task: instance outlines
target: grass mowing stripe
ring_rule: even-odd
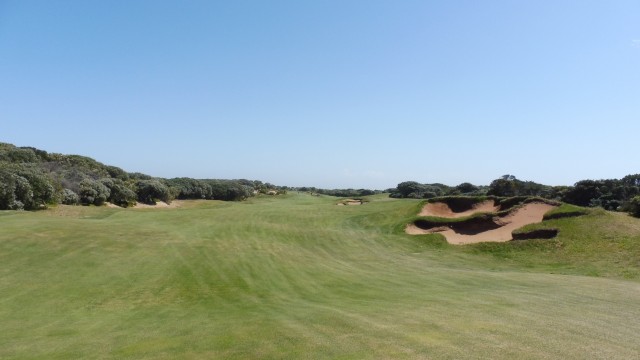
[[[640,352],[636,339],[640,328],[640,283],[618,279],[637,272],[638,224],[635,219],[596,212],[582,217],[552,220],[560,229],[561,248],[533,242],[495,248],[448,246],[432,236],[411,237],[402,233],[402,224],[415,215],[417,202],[374,197],[364,206],[336,206],[334,198],[292,194],[283,197],[254,199],[246,203],[186,202],[176,209],[111,209],[62,206],[49,211],[2,216],[0,238],[0,358],[17,359],[40,358],[240,358],[407,358],[517,358],[528,359],[635,358]],[[606,278],[588,277],[592,268]],[[590,264],[596,255],[604,260]]]

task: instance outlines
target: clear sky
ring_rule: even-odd
[[[107,164],[162,177],[227,178],[259,179],[280,185],[334,188],[389,188],[402,181],[486,184],[504,174],[551,185],[570,184],[582,179],[619,178],[640,170],[640,1],[539,0],[535,1],[293,1],[142,1],[0,0],[0,141],[61,153],[86,155]]]

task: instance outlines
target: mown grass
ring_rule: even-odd
[[[585,216],[559,218],[525,226],[521,230],[528,231],[539,229],[554,228],[559,230],[559,234],[555,239],[516,241],[505,243],[483,243],[469,246],[465,249],[472,252],[489,253],[496,257],[512,261],[526,267],[549,272],[632,279],[636,280],[640,279],[640,220],[623,213],[614,213],[599,209],[589,210]]]
[[[331,359],[395,358],[402,359],[431,358],[511,358],[527,359],[636,358],[640,351],[636,336],[640,330],[640,298],[638,238],[640,222],[622,215],[596,211],[584,217],[551,220],[560,229],[559,246],[526,241],[495,248],[449,246],[439,235],[411,236],[403,234],[403,227],[416,213],[420,202],[374,197],[364,206],[336,206],[335,198],[294,194],[261,198],[239,203],[189,201],[175,209],[116,209],[64,206],[36,213],[3,213],[0,217],[0,359],[136,358],[159,359],[190,358],[271,359],[294,358]]]
[[[585,215],[589,213],[589,209],[570,204],[564,203],[556,208],[548,212],[544,216],[545,220],[555,219],[568,217],[572,217]]]

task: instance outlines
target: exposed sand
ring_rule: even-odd
[[[348,199],[336,204],[340,206],[349,205],[362,205],[363,202],[360,200]]]
[[[409,224],[406,228],[406,232],[413,235],[422,234],[426,234],[438,232],[445,236],[446,240],[452,244],[466,244],[482,242],[504,242],[512,240],[512,231],[529,224],[541,222],[545,213],[556,207],[545,203],[529,203],[519,208],[508,215],[503,217],[495,217],[493,220],[495,224],[500,226],[498,228],[476,233],[472,233],[472,231],[457,232],[449,226],[444,226],[427,230],[419,228],[413,224]]]
[[[182,200],[174,200],[170,204],[160,201],[155,205],[150,205],[137,202],[136,205],[129,207],[130,208],[146,209],[163,208],[176,208],[182,206]],[[119,206],[109,202],[105,202],[105,206],[109,208],[123,208]]]
[[[148,208],[152,208],[150,209],[157,208],[176,208],[181,206],[181,201],[179,200],[175,200],[168,204],[166,202],[158,201],[155,205],[151,205],[140,203],[138,203],[134,206],[131,208],[141,208],[139,209]]]
[[[496,206],[494,200],[488,200],[476,204],[470,209],[466,211],[460,212],[454,212],[446,203],[442,202],[429,203],[424,206],[422,210],[419,214],[419,216],[431,216],[451,218],[455,218],[469,216],[475,213],[482,212],[497,212],[500,206]]]

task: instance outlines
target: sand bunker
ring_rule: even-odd
[[[134,208],[176,208],[181,206],[181,201],[179,200],[175,200],[168,204],[166,202],[160,201],[157,202],[156,205],[151,205],[138,202],[135,206],[131,207]]]
[[[342,201],[336,205],[342,206],[347,205],[362,205],[364,201],[360,200],[352,199],[348,199],[343,201]]]
[[[467,223],[452,223],[426,229],[421,228],[413,224],[409,224],[406,228],[406,233],[415,235],[420,234],[439,233],[445,236],[446,240],[452,244],[466,244],[482,242],[505,242],[513,239],[512,232],[519,228],[529,224],[541,222],[545,213],[557,206],[551,205],[539,202],[526,204],[503,217],[493,217],[490,221]]]
[[[182,206],[182,201],[180,200],[175,200],[170,203],[172,204],[167,204],[166,202],[158,201],[155,205],[151,205],[138,202],[136,205],[129,207],[132,208],[144,209],[165,208],[176,208]],[[109,208],[123,208],[119,206],[109,202],[108,202],[104,205]]]
[[[493,200],[488,200],[473,205],[472,208],[465,211],[455,212],[450,208],[448,204],[441,202],[429,203],[425,205],[419,215],[420,216],[431,216],[451,218],[465,217],[480,212],[495,212],[499,210],[499,206],[497,206]]]

